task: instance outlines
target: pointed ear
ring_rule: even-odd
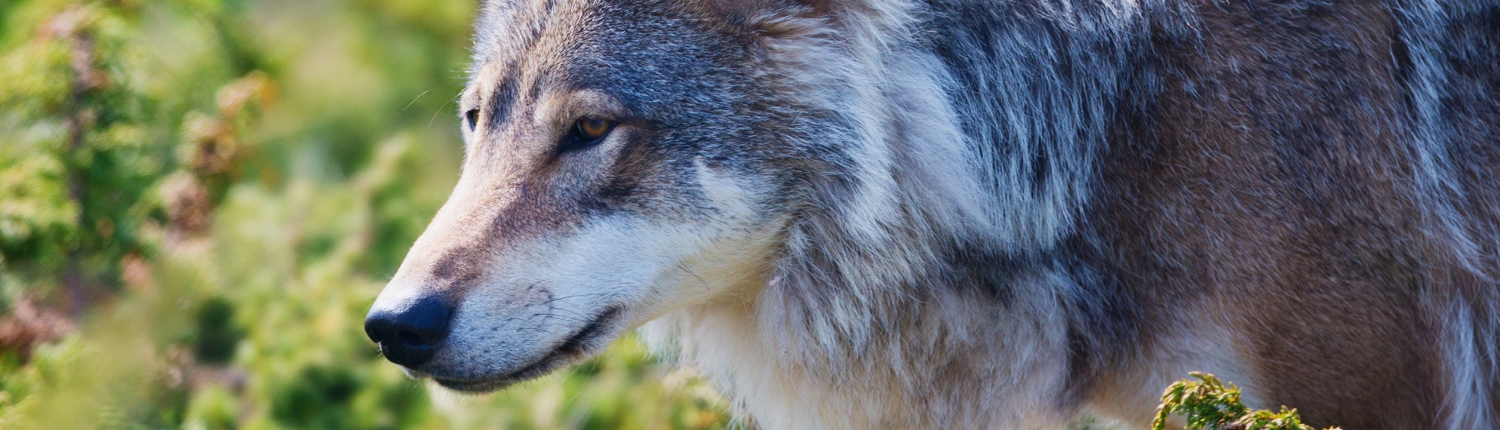
[[[810,38],[857,39],[856,45],[883,46],[892,39],[910,36],[908,25],[916,21],[921,5],[912,0],[690,0],[701,2],[725,21],[739,26],[748,34],[759,36],[770,42]]]
[[[811,16],[826,17],[836,12],[839,0],[788,0],[785,2],[804,8],[809,12]]]
[[[784,15],[789,12],[806,17],[826,16],[832,13],[833,7],[836,0],[695,0],[702,6],[732,20],[737,17],[746,18],[770,14],[775,15]]]

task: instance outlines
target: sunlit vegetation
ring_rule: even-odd
[[[1193,372],[1190,379],[1178,381],[1167,388],[1152,424],[1152,430],[1166,430],[1170,417],[1181,416],[1188,430],[1315,430],[1311,427],[1303,424],[1297,411],[1282,406],[1280,412],[1272,412],[1268,410],[1253,410],[1242,402],[1240,389],[1232,383],[1226,384],[1211,374]],[[1327,430],[1340,430],[1335,427]]]

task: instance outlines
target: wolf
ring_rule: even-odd
[[[1060,429],[1085,414],[1145,427],[1164,386],[1197,370],[1239,383],[1252,407],[1296,407],[1310,425],[1359,429],[1500,429],[1500,0],[487,0],[476,23],[473,60],[459,109],[466,154],[456,187],[373,305],[364,327],[386,356],[409,374],[461,392],[489,392],[578,363],[632,329],[678,364],[698,369],[725,392],[735,413],[753,426],[778,429],[933,428]]]

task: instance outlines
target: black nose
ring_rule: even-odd
[[[384,356],[392,362],[410,368],[421,366],[431,360],[448,334],[448,326],[453,307],[437,297],[425,296],[406,303],[404,307],[399,306],[387,309],[373,308],[365,320],[365,330],[370,339],[378,343]]]

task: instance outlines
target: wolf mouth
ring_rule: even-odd
[[[600,314],[569,337],[552,348],[550,352],[541,358],[516,370],[496,376],[466,379],[462,378],[448,378],[432,375],[433,381],[446,388],[463,392],[487,392],[502,389],[510,385],[539,377],[570,362],[586,357],[593,342],[607,333],[621,312],[619,307],[611,307]]]

